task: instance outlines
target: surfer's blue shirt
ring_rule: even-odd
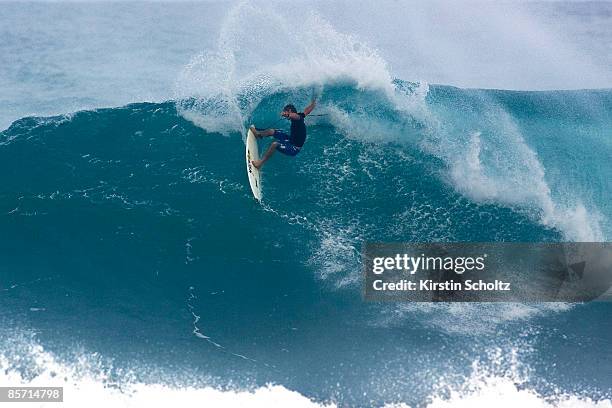
[[[298,114],[301,118],[296,120],[291,119],[290,136],[290,140],[291,144],[297,147],[302,147],[306,139],[306,127],[304,121],[305,115],[303,112]]]

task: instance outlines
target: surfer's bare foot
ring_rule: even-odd
[[[255,168],[260,169],[262,167],[263,163],[263,161],[261,160],[253,160],[251,162]]]

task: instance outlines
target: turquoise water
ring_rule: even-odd
[[[64,385],[73,405],[83,405],[92,394],[108,404],[142,406],[176,403],[182,396],[211,406],[263,403],[267,391],[281,406],[332,402],[340,406],[382,406],[386,404],[488,406],[499,398],[532,406],[609,406],[612,334],[609,304],[375,304],[361,301],[361,248],[364,241],[610,241],[612,92],[608,89],[536,92],[457,88],[393,75],[381,54],[335,29],[318,15],[307,21],[315,41],[326,37],[329,45],[319,54],[311,51],[308,70],[289,59],[271,67],[246,62],[250,49],[235,46],[247,40],[234,22],[255,12],[248,5],[234,8],[220,33],[217,48],[195,56],[179,73],[172,96],[161,102],[143,102],[77,111],[56,116],[22,116],[0,133],[0,368],[2,384],[41,382]],[[277,121],[279,108],[288,102],[304,107],[313,93],[320,95],[315,117],[307,118],[308,139],[302,152],[294,159],[277,154],[264,167],[262,204],[252,198],[244,168],[244,130],[253,122],[259,127]],[[256,392],[242,400],[241,391]]]

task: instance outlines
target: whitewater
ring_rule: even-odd
[[[0,70],[3,130],[0,134],[0,231],[0,384],[65,386],[65,406],[163,406],[167,404],[225,406],[300,406],[453,407],[457,406],[612,407],[610,346],[612,342],[609,304],[368,304],[361,301],[361,245],[366,241],[431,241],[604,242],[611,237],[612,76],[609,71],[610,5],[573,3],[458,7],[445,3],[374,6],[358,4],[341,19],[342,3],[316,3],[298,16],[258,2],[230,3],[26,3],[8,3],[0,18],[12,49],[29,40],[48,57],[41,62],[23,51]],[[265,167],[262,205],[252,199],[244,169],[244,133],[251,123],[261,126],[277,122],[279,109],[288,102],[304,108],[313,94],[318,95],[317,117],[307,118],[308,142],[295,161],[276,155]],[[83,46],[103,50],[89,62],[66,51],[75,45],[64,24],[71,21],[91,38]],[[491,33],[460,56],[452,44],[481,32]],[[36,29],[27,37],[28,16],[55,30],[50,35]],[[602,41],[587,49],[567,38],[591,41],[590,34]],[[424,22],[446,23],[433,34]],[[443,54],[450,53],[453,67],[440,64]],[[550,24],[552,16],[566,23],[563,30]],[[453,41],[451,33],[460,26],[469,27]],[[154,46],[139,48],[145,38],[155,38]],[[538,39],[534,45],[520,41],[526,34]],[[507,45],[508,55],[499,53],[494,43]],[[401,34],[387,28],[406,22]],[[119,27],[115,35],[108,33],[111,20]],[[521,54],[530,64],[515,60]]]

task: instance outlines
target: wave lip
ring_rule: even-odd
[[[281,91],[308,88],[318,92],[323,85],[340,81],[353,83],[359,88],[382,89],[390,95],[393,93],[392,78],[386,63],[376,50],[354,36],[338,32],[334,27],[313,11],[297,25],[292,24],[290,16],[282,15],[274,7],[242,2],[230,11],[223,22],[216,49],[194,56],[178,77],[175,86],[175,97],[179,111],[186,118],[209,131],[227,133],[234,131],[244,132],[243,125],[249,118],[252,111],[264,97]],[[299,98],[307,98],[312,95],[303,94]]]

